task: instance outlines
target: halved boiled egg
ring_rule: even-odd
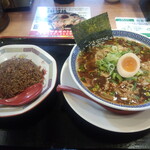
[[[127,53],[125,54],[119,58],[117,65],[117,70],[118,72],[121,76],[126,78],[134,76],[139,70],[140,68],[140,59],[133,53]]]

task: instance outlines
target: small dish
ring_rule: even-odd
[[[49,54],[45,51],[39,47],[34,45],[25,45],[19,44],[21,45],[8,45],[0,47],[0,63],[1,63],[7,60],[15,57],[16,58],[26,58],[32,60],[36,65],[41,67],[41,69],[44,69],[46,73],[45,72],[44,78],[43,89],[39,97],[34,101],[26,105],[15,107],[0,105],[0,117],[9,117],[19,115],[24,113],[32,109],[42,102],[52,91],[54,87],[56,82],[57,72],[57,67],[55,59]]]

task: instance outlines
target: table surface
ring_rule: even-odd
[[[139,0],[120,0],[120,2],[118,3],[113,4],[106,2],[104,1],[106,0],[76,0],[72,3],[63,5],[55,3],[54,2],[53,0],[34,0],[34,2],[31,10],[30,11],[16,12],[9,12],[8,14],[10,18],[10,22],[8,26],[4,31],[0,33],[0,36],[28,36],[29,33],[31,29],[32,23],[34,19],[35,14],[37,7],[41,6],[50,7],[56,6],[57,7],[90,7],[91,11],[91,15],[92,17],[100,14],[106,12],[108,12],[109,17],[111,25],[111,26],[114,30],[116,27],[115,21],[115,17],[143,17],[143,13],[141,11],[139,4]]]
[[[55,87],[53,91],[42,103],[32,110],[24,114],[15,117],[5,118],[0,118],[0,149],[4,148],[20,148],[18,149],[29,148],[33,149],[40,148],[48,148],[87,149],[91,148],[106,149],[115,149],[119,148],[126,149],[150,149],[150,133],[148,129],[144,131],[135,133],[117,133],[98,128],[92,125],[84,120],[73,111],[66,101],[62,93],[57,93]],[[57,80],[56,85],[60,83],[60,75],[61,69],[65,61],[68,57],[72,48],[74,45],[74,40],[62,40],[34,38],[29,38],[28,34],[31,28],[32,22],[34,18],[37,6],[62,6],[62,5],[56,4],[51,0],[35,0],[31,11],[17,12],[8,12],[11,21],[9,25],[4,31],[0,33],[0,46],[10,44],[33,44],[38,46],[42,48],[54,57],[57,63],[58,69],[58,76]],[[115,17],[143,17],[142,13],[139,6],[139,0],[121,0],[120,3],[113,4],[107,3],[102,0],[75,0],[75,2],[68,5],[63,5],[64,6],[89,6],[91,9],[91,15],[94,16],[104,12],[108,12],[112,28],[116,28],[115,21]],[[15,38],[20,36],[25,38]]]

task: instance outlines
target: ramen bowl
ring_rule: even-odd
[[[17,45],[7,45],[0,47],[0,64],[4,62],[13,58],[23,58],[28,59],[30,60],[44,72],[43,82],[43,87],[42,91],[38,97],[33,101],[25,105],[21,106],[16,106],[14,107],[10,106],[6,106],[0,105],[0,117],[9,117],[19,115],[24,113],[34,108],[42,102],[52,91],[54,87],[56,82],[57,72],[57,68],[55,59],[49,54],[44,50],[37,46],[33,45],[25,45],[19,44]]]
[[[136,99],[132,99],[132,103],[131,104],[126,102],[126,96],[123,100],[122,98],[123,101],[119,103],[116,103],[116,99],[115,98],[112,100],[111,101],[106,98],[103,96],[95,94],[96,92],[93,92],[97,87],[92,88],[92,90],[90,90],[91,86],[90,88],[86,87],[85,83],[83,83],[83,80],[86,80],[81,77],[81,75],[79,78],[79,74],[77,70],[79,70],[77,63],[77,61],[79,54],[81,51],[77,45],[75,45],[72,50],[69,57],[69,69],[72,77],[74,81],[77,85],[81,91],[82,91],[88,96],[101,105],[107,109],[111,111],[124,114],[128,114],[135,113],[137,112],[146,110],[150,108],[150,101],[149,103],[150,98],[148,95],[150,90],[142,92],[144,93],[143,96],[147,91],[147,97],[145,96],[142,97],[143,103],[140,102],[142,101],[138,101],[138,100],[140,96],[137,91],[137,93],[133,96],[136,96]],[[127,40],[136,42],[138,45],[142,45],[144,44],[148,49],[150,46],[150,39],[145,36],[135,33],[127,31],[115,30],[112,31],[114,37],[119,38],[127,39]],[[134,87],[130,93],[131,94],[127,93],[127,95],[131,95],[132,97],[132,91],[134,92],[144,83],[140,83],[140,79],[137,84],[136,81],[134,83],[138,85],[132,85],[132,87]],[[113,94],[117,95],[119,92],[117,93],[118,89],[119,91],[120,89],[118,85],[122,82],[119,82],[114,84],[118,87],[117,88],[113,87]],[[134,76],[133,77],[125,79],[123,77],[123,80],[127,80],[130,79],[130,84],[132,83],[132,79],[133,80],[138,78],[133,78]],[[90,58],[86,57],[86,62],[91,62],[92,58]],[[146,85],[147,87],[150,85],[150,81],[147,82],[149,83],[142,87],[143,91],[144,90]],[[137,45],[136,50],[140,51],[139,54],[141,53],[145,53],[141,50],[141,52],[139,48]],[[103,81],[103,79],[102,79],[98,81],[102,83]],[[83,59],[85,55],[82,55],[81,60]],[[99,90],[97,93],[99,92],[103,93]],[[88,66],[87,63],[84,65]],[[98,53],[101,55],[101,52]],[[108,96],[108,93],[105,94]],[[88,70],[85,72],[89,72]],[[131,52],[134,53],[134,51]],[[112,59],[112,57],[109,58]],[[112,77],[109,78],[112,79]],[[102,85],[105,86],[105,85],[106,84]],[[104,94],[105,92],[105,91],[103,92]],[[120,96],[119,94],[118,98]],[[132,46],[131,49],[133,48]]]

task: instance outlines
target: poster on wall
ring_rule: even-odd
[[[31,29],[29,33],[29,36],[32,36],[37,37],[35,36],[54,38],[58,38],[65,39],[65,38],[69,39],[73,39],[73,37],[71,29],[72,26],[77,24],[87,19],[91,18],[91,14],[90,9],[89,7],[38,7],[33,21]]]

